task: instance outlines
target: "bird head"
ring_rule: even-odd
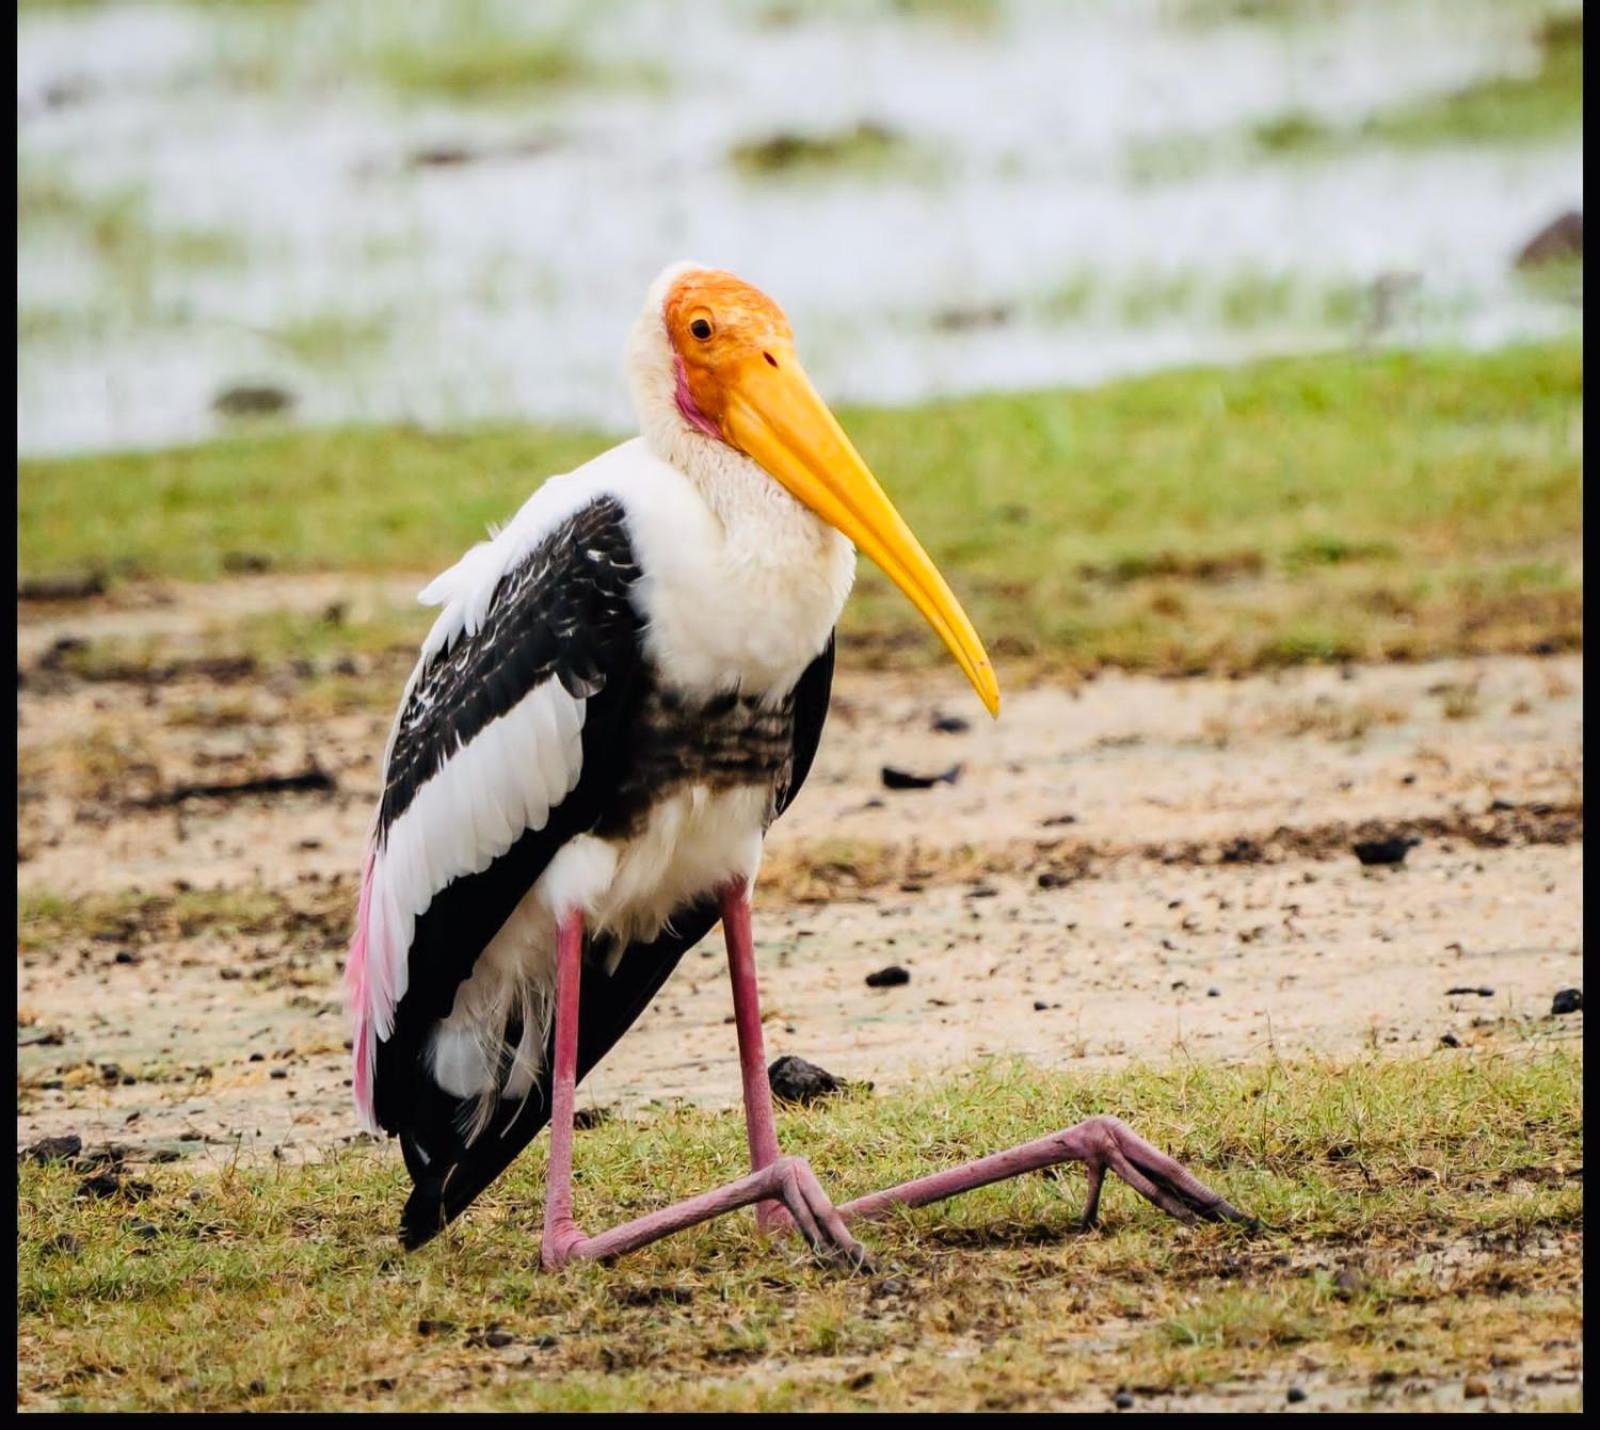
[[[648,435],[670,451],[691,450],[702,441],[720,443],[748,457],[785,490],[874,561],[914,605],[949,650],[992,715],[999,712],[999,686],[980,637],[944,579],[809,380],[797,356],[790,324],[779,306],[763,292],[724,270],[677,264],[661,275],[652,289],[629,355],[637,403]]]

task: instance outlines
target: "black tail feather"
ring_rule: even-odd
[[[427,1107],[418,1107],[399,1138],[414,1187],[402,1214],[399,1237],[407,1251],[424,1245],[457,1218],[500,1174],[548,1123],[554,1050],[554,1027],[547,1038],[542,1074],[528,1095],[532,1103],[503,1099],[492,1121],[469,1146],[460,1135],[473,1106],[449,1095],[425,1078]],[[720,915],[714,899],[705,899],[675,914],[668,929],[651,942],[632,945],[609,977],[598,959],[585,959],[580,994],[578,1077],[580,1082],[640,1016],[686,952],[715,927]]]

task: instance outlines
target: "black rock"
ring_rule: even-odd
[[[935,733],[955,734],[964,733],[970,730],[970,722],[963,717],[938,714],[931,719],[930,728]]]
[[[866,976],[865,982],[868,987],[879,988],[902,986],[911,982],[911,973],[900,965],[891,965]]]
[[[1121,1391],[1114,1396],[1114,1404],[1119,1411],[1132,1408],[1135,1402],[1131,1392]]]
[[[117,1196],[122,1190],[122,1183],[120,1178],[114,1171],[106,1170],[97,1173],[81,1182],[75,1194],[77,1199],[107,1199]]]
[[[1568,988],[1560,990],[1554,995],[1551,1011],[1553,1016],[1563,1015],[1583,1010],[1583,995],[1581,989]]]
[[[61,1136],[43,1138],[19,1152],[18,1160],[43,1164],[76,1158],[82,1150],[83,1144],[81,1138],[75,1134],[66,1134]]]
[[[1458,1048],[1461,1046],[1460,1041],[1456,1035],[1452,1032],[1446,1032],[1440,1039],[1440,1045],[1447,1048]]]
[[[1447,990],[1446,996],[1469,996],[1492,997],[1495,992],[1494,988],[1487,986],[1456,986]]]
[[[941,783],[953,785],[957,783],[963,771],[962,764],[957,764],[940,773],[931,775],[915,774],[896,767],[886,765],[881,768],[881,781],[886,789],[899,791],[927,789]]]
[[[1355,842],[1352,847],[1360,863],[1365,866],[1397,865],[1402,863],[1410,849],[1419,844],[1420,840],[1413,836],[1403,835]]]
[[[1516,258],[1516,267],[1523,269],[1538,267],[1551,262],[1575,259],[1581,260],[1583,253],[1583,221],[1581,211],[1571,210],[1558,216],[1530,238]]]
[[[1295,1404],[1304,1402],[1307,1398],[1307,1393],[1302,1387],[1296,1386],[1290,1386],[1287,1391],[1286,1398],[1288,1403]]]
[[[769,1083],[773,1096],[781,1101],[803,1105],[842,1091],[846,1085],[826,1070],[795,1055],[786,1055],[772,1062],[768,1071]]]

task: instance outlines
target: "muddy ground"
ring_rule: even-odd
[[[1555,991],[1581,985],[1582,671],[1577,656],[1294,671],[1230,681],[1104,678],[1009,689],[998,725],[948,675],[844,673],[811,783],[771,837],[756,919],[770,1056],[796,1052],[846,1077],[890,1085],[994,1054],[1018,1053],[1049,1064],[1449,1048],[1505,1035],[1578,1036],[1577,1019],[1549,1017]],[[304,1157],[352,1134],[339,973],[389,710],[406,670],[397,653],[365,663],[365,695],[333,714],[302,699],[306,670],[190,661],[82,680],[61,669],[61,642],[136,637],[173,641],[260,608],[341,600],[357,611],[395,599],[409,582],[247,581],[151,599],[19,607],[19,1143],[67,1132],[157,1155]],[[626,1109],[666,1097],[732,1104],[739,1086],[720,944],[692,953],[635,1030],[580,1091],[580,1101]],[[1363,867],[1353,843],[1383,836],[1417,840],[1399,866]],[[195,789],[311,773],[310,788],[234,796]],[[884,764],[927,775],[960,765],[959,777],[925,790],[886,790]],[[894,964],[911,976],[897,987],[868,988],[866,976]],[[934,729],[939,715],[967,721],[965,730]]]

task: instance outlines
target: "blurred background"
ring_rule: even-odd
[[[779,295],[821,389],[839,400],[896,404],[949,393],[1094,382],[1120,374],[1276,353],[1394,344],[1478,347],[1576,331],[1581,323],[1581,6],[1542,0],[619,0],[530,4],[475,0],[172,0],[166,4],[21,0],[18,33],[18,442],[25,456],[162,446],[209,437],[239,422],[405,421],[436,426],[525,417],[620,431],[628,423],[619,342],[653,273],[680,256],[729,267]]]

